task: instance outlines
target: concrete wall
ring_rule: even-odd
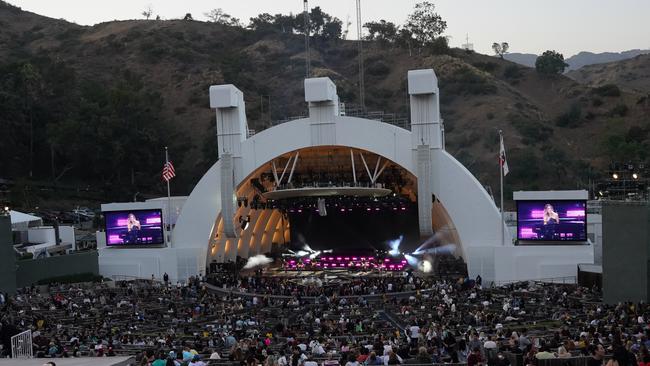
[[[648,301],[649,288],[648,269],[650,238],[650,223],[649,206],[645,204],[617,202],[603,202],[602,208],[603,230],[603,301],[612,304],[622,301]]]
[[[603,237],[602,218],[602,214],[587,214],[587,234],[591,241],[594,248],[594,264],[602,265],[602,243]]]
[[[150,278],[153,274],[155,278],[161,279],[166,272],[173,283],[179,280],[183,281],[191,276],[205,273],[205,260],[207,256],[207,247],[201,248],[127,248],[107,247],[99,250],[99,271],[102,276],[112,278]]]
[[[22,287],[29,286],[43,279],[62,276],[84,273],[88,273],[99,274],[98,263],[98,255],[96,251],[83,252],[67,255],[50,257],[41,259],[23,260],[17,262],[18,266],[16,273],[16,283],[17,287]]]
[[[55,233],[53,227],[36,227],[28,229],[28,239],[29,243],[39,243],[43,244],[56,245],[55,238]]]
[[[494,248],[494,258],[497,283],[520,280],[543,279],[558,279],[561,283],[564,279],[568,281],[577,281],[577,263],[593,263],[593,247],[589,245],[530,245],[528,246],[500,247]]]
[[[15,255],[13,250],[12,231],[10,217],[6,216],[0,215],[0,292],[7,292],[12,294],[16,291]]]

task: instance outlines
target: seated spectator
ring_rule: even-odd
[[[384,357],[384,365],[399,365],[403,363],[403,359],[393,351],[390,351],[387,356],[388,357]],[[355,365],[353,366],[357,366],[359,365]]]
[[[480,348],[476,347],[475,346],[470,354],[467,359],[467,366],[483,366],[484,362],[481,353]]]
[[[556,355],[550,352],[549,351],[548,347],[544,344],[542,344],[540,348],[540,351],[535,354],[535,357],[537,360],[548,359],[556,358]]]

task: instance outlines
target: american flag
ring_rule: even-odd
[[[500,138],[500,147],[499,158],[499,162],[502,167],[503,171],[503,176],[506,176],[509,172],[508,164],[507,163],[505,149],[502,135]]]
[[[164,165],[162,172],[162,179],[168,182],[173,178],[175,177],[175,172],[174,167],[171,161],[167,161]]]

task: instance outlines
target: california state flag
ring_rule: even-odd
[[[503,171],[503,175],[506,176],[509,172],[508,164],[507,163],[505,149],[503,140],[503,136],[500,136],[500,146],[499,161]]]

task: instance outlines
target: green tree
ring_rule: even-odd
[[[309,19],[309,23],[310,31],[315,35],[321,35],[324,26],[330,16],[322,11],[322,9],[318,6],[310,10]]]
[[[505,54],[507,53],[509,48],[509,44],[507,42],[497,43],[496,43],[497,42],[493,43],[492,48],[496,55],[503,59]]]
[[[153,10],[151,4],[149,4],[142,13],[142,14],[148,21],[151,16],[153,12]]]
[[[335,17],[326,22],[323,27],[322,34],[322,38],[325,40],[333,40],[340,39],[342,35],[342,21]]]
[[[291,14],[287,15],[279,14],[275,14],[273,24],[283,33],[293,33],[294,27],[295,17]]]
[[[382,19],[378,22],[373,21],[365,23],[364,26],[368,31],[368,36],[367,34],[366,39],[371,41],[375,40],[379,42],[383,47],[395,41],[397,36],[398,29],[394,23]]]
[[[221,8],[217,8],[203,14],[208,18],[208,21],[216,23],[225,25],[241,27],[240,19],[233,17],[229,14],[225,13]],[[191,14],[187,13],[185,20],[186,20],[192,20]],[[189,14],[189,19],[187,17]]]
[[[269,31],[274,29],[274,25],[275,17],[268,13],[263,13],[258,15],[258,16],[254,18],[250,18],[250,22],[247,28],[257,31]]]
[[[545,76],[552,76],[562,74],[567,66],[569,64],[565,63],[563,55],[553,50],[547,50],[540,56],[536,59],[535,67],[538,73]]]
[[[415,40],[414,40],[412,32],[409,30],[404,28],[400,28],[398,32],[396,38],[396,45],[402,48],[405,48],[409,50],[409,56],[413,55],[412,54],[412,49],[414,46]]]
[[[418,43],[419,45],[426,46],[434,42],[447,28],[447,24],[440,15],[435,12],[435,5],[427,1],[415,4],[414,12],[409,15],[405,27],[412,35]]]
[[[314,7],[309,14],[309,36],[316,36],[323,40],[340,39],[342,34],[342,21],[322,11],[321,7]],[[293,27],[295,31],[301,34],[305,34],[305,12],[298,14],[293,18]]]

